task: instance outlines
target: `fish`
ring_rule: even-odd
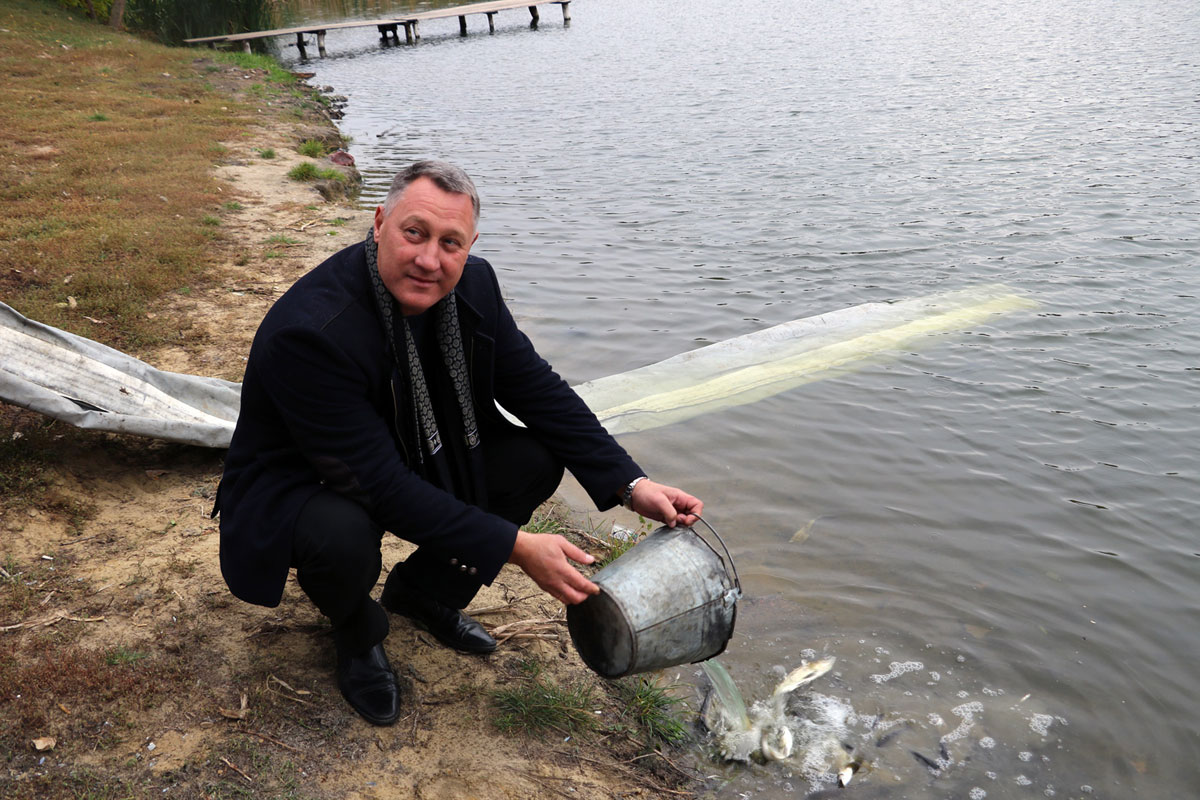
[[[701,664],[710,681],[710,689],[701,707],[701,721],[715,737],[720,755],[726,760],[746,762],[753,760],[781,761],[791,757],[795,746],[794,736],[786,718],[785,701],[791,693],[828,673],[836,662],[836,658],[830,657],[813,662],[803,661],[801,665],[789,672],[776,686],[767,702],[754,704],[748,709],[727,671],[714,659]]]
[[[836,657],[830,657],[814,662],[803,662],[800,666],[788,673],[785,677],[776,687],[773,693],[773,697],[779,697],[790,693],[824,675],[830,671],[836,662]]]
[[[935,776],[941,774],[941,767],[938,762],[935,761],[915,750],[910,750],[910,752],[918,762],[927,767]]]

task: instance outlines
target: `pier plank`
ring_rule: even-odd
[[[538,19],[537,5],[559,5],[562,9],[565,24],[570,22],[569,5],[572,0],[490,0],[486,2],[480,2],[400,16],[369,20],[356,20],[332,23],[314,23],[309,25],[261,31],[188,38],[183,41],[189,44],[243,43],[247,46],[251,40],[280,36],[294,36],[301,37],[305,34],[316,34],[323,45],[326,32],[334,30],[367,27],[376,27],[381,30],[390,30],[394,37],[397,26],[403,25],[407,33],[415,28],[420,21],[453,17],[460,17],[460,30],[465,34],[465,16],[472,14],[487,14],[489,21],[489,29],[494,32],[494,15],[499,11],[528,8],[535,25]]]

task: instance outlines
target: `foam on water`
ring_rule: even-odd
[[[875,674],[871,676],[871,680],[880,684],[898,677],[906,673],[918,671],[924,668],[923,663],[918,661],[898,662],[894,661],[889,664],[889,672],[885,674]]]

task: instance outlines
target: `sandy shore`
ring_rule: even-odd
[[[578,659],[566,633],[563,608],[511,566],[474,601],[491,628],[534,620],[540,633],[508,639],[487,659],[454,653],[395,616],[386,647],[406,689],[402,718],[394,727],[372,727],[354,714],[335,689],[329,628],[291,579],[278,609],[244,605],[229,594],[219,574],[217,524],[208,517],[221,468],[220,452],[109,435],[71,433],[70,453],[56,472],[56,491],[90,505],[94,512],[77,530],[59,516],[34,510],[0,520],[6,538],[7,574],[30,594],[22,615],[4,619],[3,645],[23,664],[12,673],[28,687],[8,708],[19,717],[28,746],[12,751],[0,781],[4,797],[76,797],[96,786],[123,787],[123,797],[491,798],[687,797],[689,783],[670,755],[650,755],[626,733],[619,705],[598,702],[596,732],[531,736],[500,732],[493,723],[493,689],[519,684],[535,662],[547,678],[567,686],[588,685],[603,699],[606,690]],[[266,310],[299,276],[367,232],[371,213],[327,201],[310,185],[291,181],[285,173],[302,159],[295,147],[315,129],[280,109],[227,145],[221,192],[241,207],[223,218],[225,266],[211,286],[172,298],[163,319],[187,317],[188,335],[144,357],[160,368],[240,380],[254,331]],[[407,544],[385,537],[384,570],[407,553]],[[54,747],[37,752],[33,738],[54,738]]]

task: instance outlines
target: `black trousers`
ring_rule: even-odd
[[[385,638],[389,630],[387,614],[370,595],[382,571],[381,543],[383,531],[363,506],[331,490],[322,490],[305,504],[296,523],[292,559],[299,585],[319,610],[331,620],[337,649],[347,653],[360,654]],[[525,525],[536,508],[553,494],[563,476],[563,465],[525,429],[510,428],[500,431],[488,431],[483,441],[489,511],[518,525]],[[448,565],[445,556],[419,547],[409,558],[392,568],[384,592],[401,585],[453,608],[465,608],[482,584],[478,580],[463,574]]]

